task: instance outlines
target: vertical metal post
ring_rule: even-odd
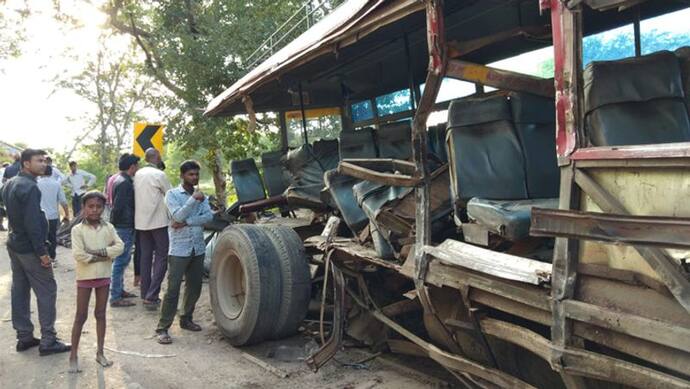
[[[306,19],[307,29],[311,28],[310,27],[310,9],[311,1],[307,1],[304,6],[305,7]]]
[[[287,124],[285,115],[285,111],[281,111],[278,113],[279,117],[280,134],[281,150],[283,151],[287,151],[289,147],[287,128]]]
[[[574,181],[575,167],[567,156],[583,141],[582,116],[582,14],[581,9],[570,10],[559,0],[550,0],[555,63],[556,106],[557,128],[557,148],[561,173],[559,209],[578,209],[580,200],[580,192]],[[553,304],[551,338],[555,347],[551,357],[551,365],[559,371],[567,389],[577,389],[586,387],[582,378],[566,372],[562,363],[562,350],[574,344],[572,333],[572,321],[566,317],[564,301],[574,298],[577,275],[578,251],[578,240],[557,237],[554,250],[551,293]]]
[[[414,112],[416,108],[417,103],[415,87],[414,77],[413,66],[410,53],[409,40],[408,35],[406,32],[403,36],[404,40],[404,46],[406,59],[408,78],[408,86],[410,93],[410,109]]]
[[[640,7],[636,5],[635,9],[636,13],[635,20],[633,24],[634,30],[635,57],[641,56],[641,42],[640,19]]]
[[[302,128],[304,140],[305,144],[309,144],[308,139],[307,129],[306,114],[304,104],[302,84],[301,81],[298,84],[298,88],[300,107],[301,114],[302,120]]]
[[[373,118],[375,124],[374,124],[377,129],[380,127],[380,118],[377,105],[376,104],[376,100],[377,99],[373,98],[369,100],[372,107]]]

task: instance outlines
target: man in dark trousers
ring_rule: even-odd
[[[7,205],[10,231],[7,243],[7,247],[11,261],[12,277],[11,300],[13,326],[17,333],[16,350],[21,352],[38,345],[41,356],[70,351],[70,346],[58,341],[54,325],[56,317],[56,301],[57,287],[46,242],[48,231],[48,222],[40,206],[41,194],[36,182],[37,177],[43,175],[46,167],[45,152],[41,150],[26,149],[21,154],[22,171],[4,185],[2,196]],[[41,340],[34,338],[30,311],[31,289],[36,294],[39,320],[41,327]]]
[[[112,266],[110,297],[110,303],[112,307],[125,307],[134,306],[134,303],[125,299],[137,296],[124,290],[124,273],[131,259],[131,251],[134,241],[134,223],[135,207],[133,179],[138,168],[139,157],[131,154],[124,154],[119,158],[118,167],[120,172],[114,180],[112,186],[112,207],[110,221],[115,228],[118,235],[124,243],[125,248],[122,254],[114,259]]]
[[[170,344],[172,340],[167,331],[172,324],[177,310],[181,284],[184,277],[185,285],[183,311],[180,316],[180,328],[192,331],[201,331],[201,327],[192,321],[192,315],[201,292],[204,269],[205,242],[203,232],[203,225],[211,221],[213,217],[207,198],[198,188],[200,165],[195,161],[184,161],[180,167],[181,186],[168,190],[165,198],[165,202],[172,219],[169,227],[168,288],[164,297],[157,329],[158,342],[162,344]]]

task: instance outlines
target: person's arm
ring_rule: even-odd
[[[65,176],[64,175],[61,171],[56,168],[53,168],[53,171],[57,179],[57,181],[60,185],[65,180]]]
[[[65,215],[64,220],[68,220],[69,211],[68,206],[68,202],[67,202],[65,193],[61,186],[60,185],[58,192],[58,201],[59,203],[62,207]]]
[[[108,223],[107,225],[113,239],[109,246],[106,249],[107,257],[113,259],[117,257],[123,253],[124,249],[124,244],[112,224]]]
[[[81,262],[88,263],[98,261],[100,258],[87,252],[84,245],[84,240],[81,228],[74,227],[71,232],[71,240],[72,252],[74,257],[76,261]]]
[[[168,191],[165,198],[167,208],[174,222],[181,223],[187,223],[187,219],[192,215],[198,205],[198,201],[190,196],[186,201],[179,195],[172,191]]]
[[[209,222],[213,219],[213,213],[210,208],[208,201],[208,196],[199,204],[199,208],[200,212],[196,215],[193,215],[186,219],[187,225],[194,226],[202,226]]]
[[[96,176],[93,174],[89,172],[82,170],[82,174],[87,178],[87,184],[85,184],[89,187],[91,187],[95,184],[96,180]]]
[[[38,257],[47,256],[46,237],[42,232],[46,232],[40,226],[41,221],[45,221],[45,216],[41,213],[40,202],[41,193],[37,186],[34,186],[27,192],[23,215],[23,219],[24,227],[29,237],[34,252]]]

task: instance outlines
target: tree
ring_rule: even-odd
[[[226,199],[222,158],[233,159],[245,158],[256,153],[257,140],[270,144],[278,137],[273,135],[276,122],[266,115],[260,119],[257,133],[247,133],[247,120],[206,118],[202,116],[203,109],[211,98],[221,92],[244,74],[243,61],[250,56],[257,46],[304,4],[296,0],[257,0],[250,2],[235,0],[199,0],[140,2],[120,0],[110,0],[103,10],[109,15],[110,26],[117,32],[131,36],[145,57],[143,70],[172,94],[156,101],[154,108],[170,112],[171,116],[167,118],[168,134],[184,149],[192,151],[200,149],[208,150],[207,161],[213,170],[216,194],[219,199]],[[341,1],[327,2],[320,15],[326,13]],[[288,37],[283,43],[287,44],[292,37]]]

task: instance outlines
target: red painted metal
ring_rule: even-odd
[[[690,142],[684,142],[682,143],[675,143],[628,146],[602,147],[593,147],[577,149],[569,158],[573,160],[612,160],[635,159],[650,159],[673,158],[686,158],[690,157]]]
[[[575,131],[568,131],[567,124],[567,120],[568,115],[573,115],[573,100],[576,96],[571,95],[571,91],[566,83],[566,76],[564,72],[566,56],[568,55],[567,50],[567,40],[576,38],[565,34],[563,22],[563,14],[565,10],[565,5],[559,0],[551,0],[550,10],[551,8],[552,35],[554,47],[554,65],[555,75],[554,79],[556,92],[556,143],[557,153],[559,157],[566,157],[572,153],[576,146],[576,135]]]

